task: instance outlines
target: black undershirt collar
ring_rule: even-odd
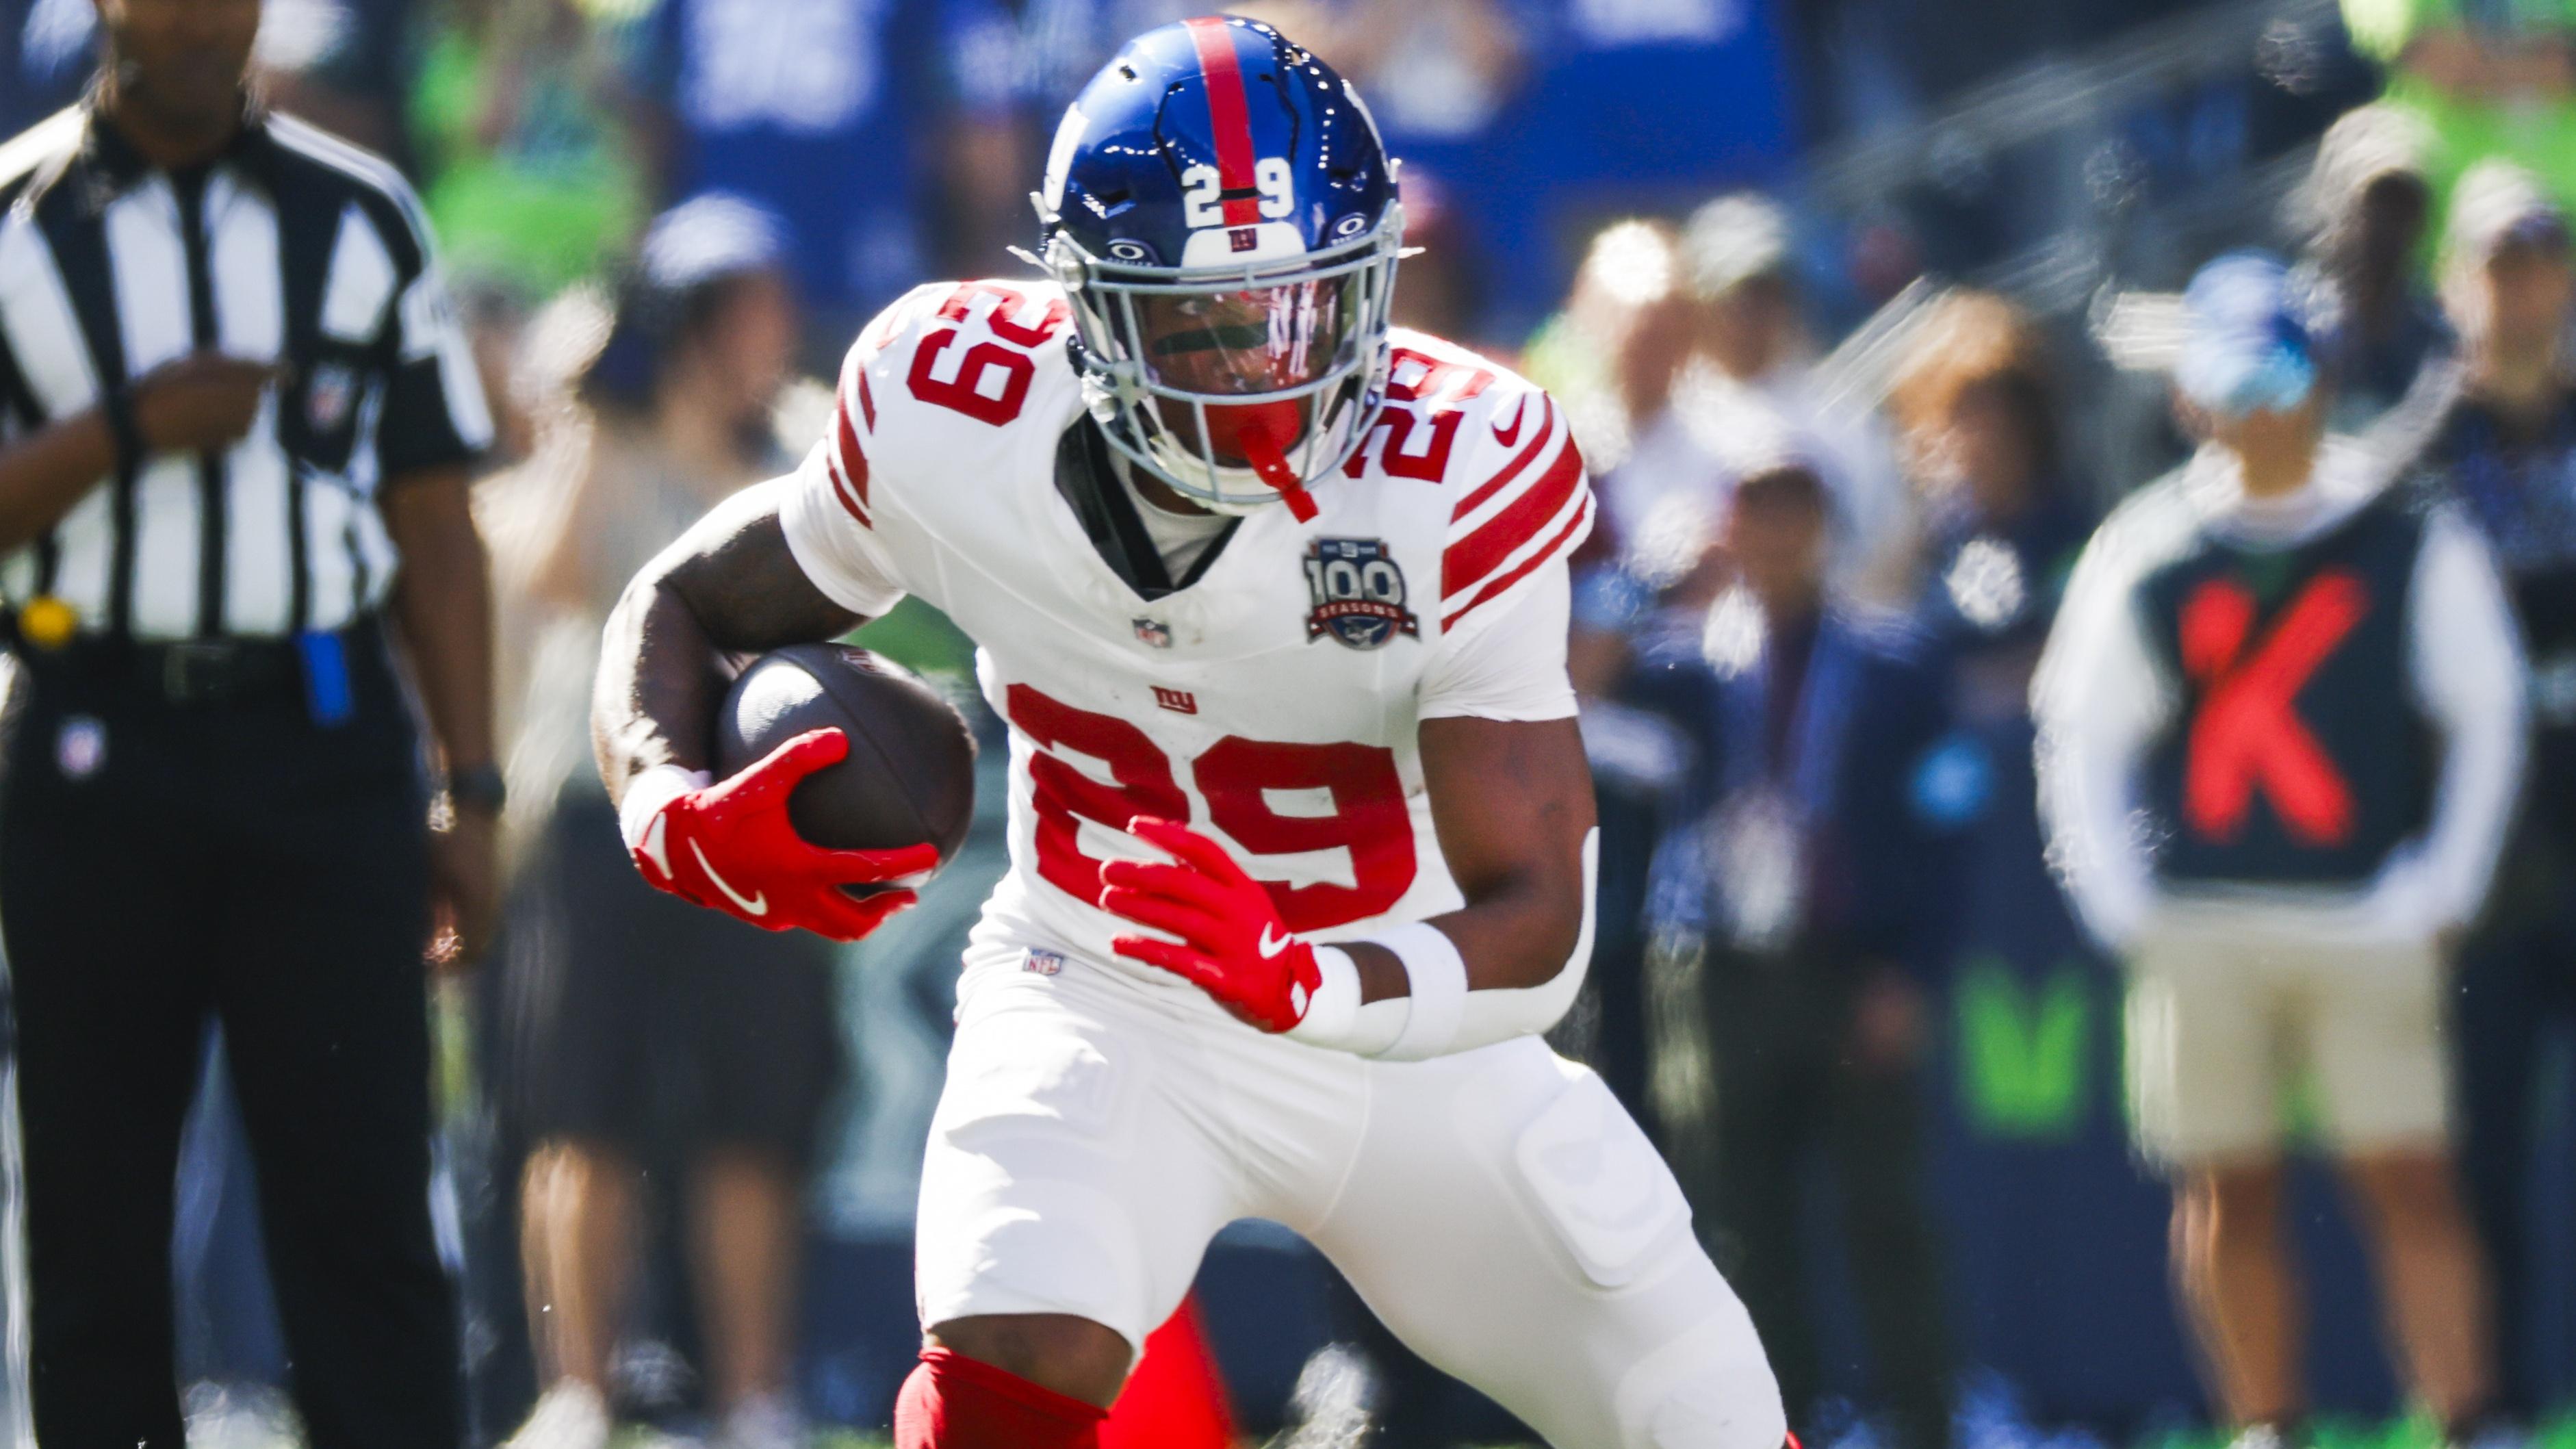
[[[1083,530],[1104,563],[1143,600],[1154,601],[1199,582],[1239,529],[1241,518],[1230,519],[1177,582],[1173,581],[1127,490],[1117,476],[1106,439],[1094,419],[1082,415],[1062,435],[1056,457],[1055,478],[1058,491],[1073,508]]]

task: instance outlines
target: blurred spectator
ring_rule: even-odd
[[[2385,483],[2392,462],[2325,436],[2326,388],[2278,261],[2242,252],[2206,265],[2188,288],[2176,390],[2208,440],[2180,473],[2129,501],[2097,534],[2078,565],[2034,688],[2042,793],[2058,861],[2087,924],[2128,962],[2132,1118],[2147,1156],[2174,1180],[2178,1284],[2222,1413],[2256,1442],[2297,1441],[2305,1411],[2301,1306],[2283,1230],[2283,1096],[2297,1067],[2309,1068],[2319,1128],[2354,1194],[2404,1377],[2454,1444],[2473,1436],[2491,1400],[2482,1269],[2451,1175],[2443,989],[2448,944],[2479,908],[2512,805],[2521,761],[2524,680],[2513,626],[2488,548],[2457,509],[2418,510]]]
[[[1509,354],[1481,339],[1483,278],[1474,233],[1435,174],[1419,166],[1405,166],[1402,181],[1406,244],[1420,250],[1403,261],[1404,287],[1397,291],[1393,304],[1394,322],[1506,359]]]
[[[2531,657],[2536,730],[2529,790],[2485,920],[2464,957],[2456,1019],[2463,1114],[2463,1166],[2494,1286],[2499,1406],[2526,1425],[2539,1410],[2531,1285],[2536,1272],[2526,1220],[2534,1171],[2543,1046],[2576,1025],[2576,493],[2576,392],[2563,353],[2573,290],[2567,216],[2526,171],[2495,160],[2470,170],[2457,189],[2445,250],[2446,296],[2465,343],[2463,393],[2421,461],[2430,479],[2460,503],[2485,534],[2504,570]]]
[[[1921,972],[1943,947],[1946,907],[1935,852],[1908,801],[1913,771],[1943,731],[1939,701],[1911,636],[1847,608],[1825,581],[1833,505],[1814,466],[1785,453],[1745,468],[1728,504],[1721,546],[1733,583],[1706,612],[1682,610],[1643,648],[1629,697],[1664,714],[1697,748],[1686,813],[1668,833],[1655,862],[1658,934],[1699,938],[1697,1012],[1656,1048],[1705,1054],[1714,1151],[1677,1151],[1700,1230],[1761,1331],[1795,1430],[1816,1436],[1825,1369],[1810,1310],[1808,1170],[1819,1156],[1830,1162],[1840,1195],[1842,1244],[1868,1340],[1876,1385],[1902,1449],[1936,1449],[1949,1441],[1949,1362],[1935,1234],[1923,1199],[1925,1101],[1920,1076],[1930,1025]],[[1687,1136],[1708,1106],[1663,1099],[1666,1131]]]
[[[657,0],[643,39],[639,81],[651,111],[662,196],[679,197],[718,188],[755,200],[784,219],[791,244],[792,273],[809,314],[808,341],[834,358],[870,313],[925,276],[924,200],[938,179],[924,163],[941,138],[931,123],[948,67],[932,0]]]
[[[2350,111],[2327,130],[2308,180],[2296,198],[2295,221],[2307,240],[2301,271],[2321,363],[2334,380],[2331,430],[2356,433],[2404,399],[2428,359],[2449,351],[2450,337],[2439,306],[2417,275],[2416,257],[2427,226],[2429,198],[2423,158],[2430,139],[2417,117],[2389,105],[2375,104]]]
[[[981,277],[1009,270],[1006,247],[1032,245],[1038,223],[1030,203],[1028,179],[1041,173],[1049,144],[1069,102],[1130,36],[1202,12],[1182,0],[941,0],[937,17],[950,81],[946,119],[938,139],[942,276]]]
[[[408,119],[419,147],[426,203],[458,277],[523,309],[578,279],[595,275],[628,247],[643,218],[643,180],[635,155],[638,141],[606,27],[593,24],[576,0],[441,0],[409,99]]]
[[[1719,455],[1728,442],[1726,407],[1714,398],[1706,368],[1690,368],[1699,342],[1702,308],[1690,294],[1679,236],[1661,223],[1636,221],[1606,229],[1595,241],[1564,316],[1531,349],[1534,364],[1578,349],[1585,354],[1588,385],[1567,404],[1596,476],[1605,532],[1627,570],[1661,587],[1698,559],[1723,507],[1729,475]]]
[[[0,0],[0,135],[13,135],[77,100],[95,70],[98,27],[94,0]]]
[[[1570,1014],[1579,1032],[1562,1028],[1550,1038],[1561,1052],[1592,1065],[1641,1120],[1647,1120],[1643,1011],[1644,895],[1648,864],[1666,794],[1678,783],[1685,756],[1681,740],[1667,724],[1612,697],[1628,661],[1627,635],[1650,590],[1629,563],[1616,525],[1605,516],[1574,560],[1575,598],[1569,641],[1569,672],[1581,699],[1581,727],[1595,782],[1600,835],[1598,926],[1583,999]],[[1690,339],[1690,314],[1674,300],[1673,229],[1660,222],[1626,219],[1597,234],[1564,308],[1531,341],[1523,366],[1554,395],[1595,475],[1615,476],[1627,452],[1630,418],[1660,413]],[[1704,547],[1706,526],[1693,526]]]
[[[1563,306],[1533,333],[1521,354],[1521,370],[1547,388],[1566,412],[1599,494],[1631,453],[1634,425],[1663,411],[1675,376],[1692,340],[1689,309],[1677,301],[1676,231],[1663,221],[1631,218],[1605,225],[1592,237]]]
[[[1680,242],[1680,276],[1697,308],[1697,357],[1673,385],[1669,405],[1657,418],[1640,424],[1620,490],[1650,510],[1675,497],[1716,492],[1706,503],[1719,503],[1730,478],[1722,455],[1745,417],[1780,418],[1816,462],[1845,528],[1837,539],[1832,571],[1846,588],[1884,566],[1888,553],[1901,546],[1903,507],[1890,445],[1880,422],[1860,398],[1840,396],[1819,376],[1792,274],[1790,217],[1774,200],[1741,192],[1712,201],[1693,214]]]
[[[1330,5],[1308,0],[1258,0],[1241,8],[1293,35],[1357,84],[1391,149],[1408,160],[1421,155],[1434,165],[1457,158],[1439,152],[1474,140],[1492,127],[1522,76],[1525,44],[1519,15],[1501,0],[1362,0],[1356,4]]]
[[[619,846],[613,810],[588,759],[588,696],[603,619],[640,565],[731,491],[788,467],[767,426],[796,342],[783,239],[774,219],[734,199],[702,196],[654,222],[604,343],[580,380],[574,437],[489,485],[485,518],[507,539],[500,570],[518,593],[525,693],[509,754],[512,785],[539,817],[512,821],[527,841],[500,980],[505,1032],[501,1092],[531,1148],[522,1183],[522,1253],[544,1396],[512,1444],[525,1449],[601,1449],[610,1435],[609,1370],[626,1318],[648,1179],[675,1182],[708,1354],[706,1379],[728,1449],[784,1449],[802,1432],[789,1385],[804,1186],[841,1057],[830,944],[804,933],[768,934],[667,898],[642,884]]]
[[[402,105],[409,77],[406,52],[415,19],[415,0],[264,0],[257,59],[261,81],[276,108],[304,117],[412,170]]]
[[[1992,708],[1976,711],[1983,717],[2022,716],[2028,681],[2066,574],[2090,529],[2064,477],[2056,398],[2044,343],[2032,318],[2000,294],[1956,290],[1929,304],[1897,365],[1889,398],[1926,526],[1928,575],[1917,615],[1943,648],[2019,657],[1993,684]]]
[[[1895,369],[1889,404],[1927,524],[1926,569],[1913,614],[1946,681],[1953,732],[1917,781],[1914,804],[1938,820],[1967,830],[1964,913],[1977,914],[1977,902],[1995,902],[1987,921],[2006,912],[2028,917],[2030,902],[2058,899],[2046,876],[2029,761],[2035,733],[2028,712],[2028,686],[2068,573],[2091,528],[2064,476],[2057,401],[2044,345],[2033,320],[1999,294],[1957,290],[1929,305]],[[2073,945],[2072,923],[2044,932],[2026,918],[1996,932],[2027,940],[2044,934]]]
[[[2563,203],[2576,191],[2576,12],[2555,0],[2532,4],[2492,4],[2477,0],[2342,0],[2343,16],[2355,50],[2388,67],[2387,102],[2424,120],[2435,139],[2427,170],[2437,202],[2472,162],[2489,155],[2513,160],[2533,170]]]

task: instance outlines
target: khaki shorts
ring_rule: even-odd
[[[2278,1155],[2286,1143],[2290,1101],[2305,1087],[2324,1146],[2341,1157],[2446,1144],[2450,1127],[2450,1086],[2443,996],[2448,971],[2429,944],[2377,945],[2286,943],[2239,933],[2195,932],[2145,943],[2131,959],[2127,1010],[2127,1071],[2134,1129],[2147,1157],[2167,1169]]]

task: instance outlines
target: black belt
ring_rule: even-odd
[[[171,705],[183,707],[247,702],[262,699],[302,699],[304,686],[302,650],[292,638],[218,637],[163,642],[83,637],[52,649],[17,641],[12,649],[21,664],[37,675],[58,674],[120,683]],[[338,631],[351,657],[375,645],[376,621],[365,617]]]

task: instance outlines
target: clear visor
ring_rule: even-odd
[[[1356,332],[1346,277],[1329,277],[1247,290],[1134,296],[1132,354],[1140,361],[1147,383],[1161,390],[1211,397],[1237,397],[1292,391],[1325,377],[1342,361],[1342,344]]]
[[[1390,203],[1376,228],[1320,252],[1230,268],[1182,269],[1103,261],[1060,232],[1050,241],[1044,263],[1065,287],[1081,338],[1086,394],[1113,447],[1181,494],[1222,511],[1243,512],[1277,500],[1284,489],[1310,486],[1348,457],[1379,408],[1386,357],[1389,295],[1401,243],[1401,209]]]

